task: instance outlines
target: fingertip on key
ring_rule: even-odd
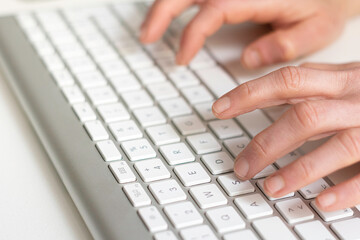
[[[229,97],[225,96],[219,99],[213,104],[212,108],[215,115],[219,115],[230,108],[231,106],[231,101]]]

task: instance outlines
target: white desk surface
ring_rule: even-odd
[[[6,82],[0,76],[0,144],[1,148],[0,187],[0,239],[54,239],[78,240],[92,238],[67,192],[30,125]],[[341,38],[334,44],[328,48],[310,57],[310,60],[333,62],[360,61],[360,17],[350,22]],[[45,3],[37,3],[29,0],[25,3],[15,0],[0,0],[0,13],[5,14],[34,8],[38,9],[58,4],[59,1],[49,1]],[[89,2],[85,0],[76,0],[76,3]],[[64,2],[74,4],[74,1],[68,0]]]

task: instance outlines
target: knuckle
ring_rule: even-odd
[[[301,70],[299,67],[288,66],[288,67],[281,68],[279,71],[279,78],[281,82],[279,83],[281,84],[288,90],[296,90],[294,91],[301,89],[302,86],[304,82],[301,76],[302,75]]]
[[[292,42],[287,36],[286,34],[279,30],[276,34],[275,37],[278,47],[280,51],[280,57],[282,61],[289,61],[295,59],[297,54],[296,53],[294,46]]]
[[[360,175],[356,177],[350,181],[350,186],[353,191],[353,192],[360,193]]]
[[[304,102],[294,105],[293,110],[293,111],[295,119],[300,125],[303,129],[313,129],[317,127],[319,120],[319,114],[317,109],[313,105],[308,102]]]
[[[340,134],[338,140],[340,145],[343,149],[346,155],[347,153],[351,158],[356,157],[356,158],[360,157],[360,130],[358,129],[354,130],[350,130]]]
[[[310,162],[303,159],[301,159],[297,161],[297,165],[295,169],[300,172],[302,178],[310,181],[315,177],[314,169],[310,163]]]
[[[252,82],[246,82],[242,84],[237,88],[237,95],[242,96],[246,96],[246,98],[252,98],[254,95],[255,90],[254,89],[251,83]]]
[[[266,142],[265,138],[260,134],[258,134],[253,138],[251,142],[252,142],[252,147],[253,151],[263,157],[265,157],[269,156],[269,146]]]

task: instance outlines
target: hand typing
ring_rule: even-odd
[[[234,89],[217,100],[213,106],[213,112],[218,118],[227,119],[260,108],[283,104],[291,104],[292,106],[284,115],[269,127],[257,135],[239,155],[236,160],[234,168],[235,172],[239,178],[245,180],[251,178],[268,165],[287,153],[302,145],[307,140],[317,139],[328,136],[333,136],[327,142],[315,150],[303,156],[266,179],[264,186],[267,193],[274,197],[280,197],[303,187],[318,179],[327,175],[337,170],[354,164],[360,160],[360,63],[352,63],[343,65],[305,64],[300,67],[286,67],[258,79],[247,82]],[[360,174],[353,178],[326,190],[317,197],[317,204],[321,209],[330,211],[353,206],[360,203]]]
[[[145,43],[153,42],[160,38],[172,20],[188,7],[195,4],[200,5],[200,11],[188,25],[185,29],[183,34],[180,48],[177,57],[178,64],[187,64],[202,46],[206,38],[217,31],[224,24],[236,24],[248,21],[259,23],[269,23],[273,27],[273,31],[250,44],[244,51],[241,59],[244,66],[250,68],[255,68],[279,62],[286,61],[308,54],[323,47],[334,40],[341,32],[347,19],[360,10],[360,1],[355,0],[240,0],[156,0],[143,24],[140,40]]]

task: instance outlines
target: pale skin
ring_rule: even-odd
[[[279,197],[307,185],[316,180],[344,167],[350,166],[360,161],[360,63],[351,63],[342,65],[314,64],[308,63],[298,67],[287,67],[241,85],[223,96],[214,103],[213,112],[217,118],[226,119],[260,108],[284,104],[293,105],[282,117],[256,136],[235,160],[234,171],[241,180],[249,179],[275,160],[300,146],[306,141],[331,136],[329,140],[317,149],[303,156],[266,179],[264,187],[266,192],[273,197]],[[317,50],[327,45],[338,36],[349,18],[360,13],[360,1],[355,0],[182,0],[158,0],[154,4],[143,25],[140,39],[145,43],[153,42],[161,37],[173,18],[193,4],[200,4],[200,10],[184,31],[177,59],[178,64],[187,64],[201,47],[208,36],[214,33],[225,23],[234,24],[249,21],[260,23],[270,23],[273,27],[273,31],[255,41],[245,48],[241,57],[242,64],[248,68],[256,68],[279,62],[291,60]],[[316,199],[317,206],[326,211],[332,211],[360,204],[360,174],[323,192]]]

